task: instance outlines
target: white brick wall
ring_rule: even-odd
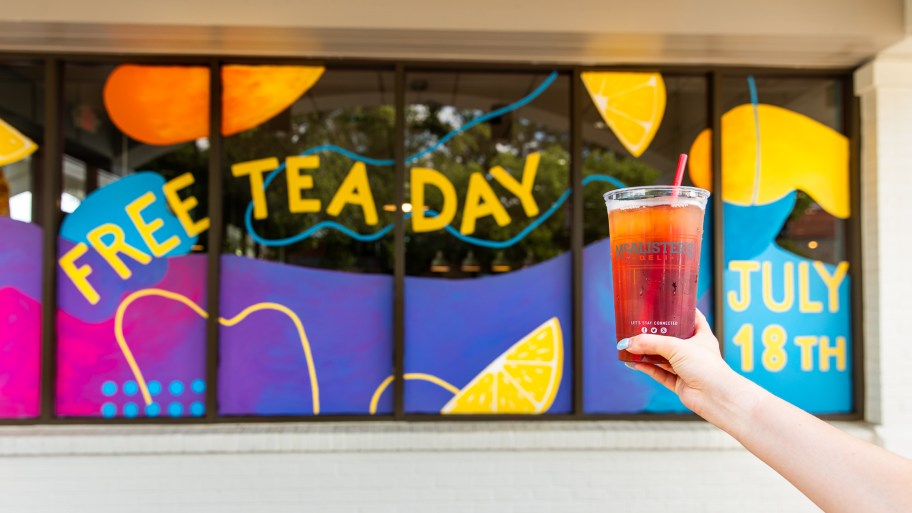
[[[912,54],[903,49],[907,43],[884,54],[856,73],[856,89],[862,105],[862,203],[865,302],[864,309],[867,418],[875,423],[885,446],[912,458],[912,389],[907,377],[912,365],[912,340],[909,335],[912,306],[912,273],[910,267],[912,240],[909,229],[912,222],[912,197],[906,191],[912,191]]]
[[[722,433],[701,422],[622,423],[545,423],[468,424],[462,423],[208,427],[19,429],[0,432],[0,451],[17,454],[0,459],[0,512],[147,512],[170,511],[217,512],[512,512],[664,511],[689,512],[792,512],[817,511],[812,504],[783,480]],[[869,437],[871,432],[845,425],[853,434]]]
[[[121,457],[19,458],[0,462],[0,509],[5,512],[90,512],[105,513],[179,511],[210,512],[499,512],[673,511],[677,512],[816,511],[812,504],[748,454],[738,451],[702,452],[578,451],[454,452],[209,455],[204,458],[186,455]]]

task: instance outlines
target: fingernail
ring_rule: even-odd
[[[624,338],[617,343],[617,350],[622,350],[626,349],[629,345],[630,338]]]
[[[631,369],[635,369],[635,363],[629,362],[625,362],[625,366]]]

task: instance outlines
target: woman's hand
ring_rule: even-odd
[[[661,356],[668,360],[669,364],[636,363],[627,365],[646,374],[677,394],[685,405],[695,413],[718,425],[718,416],[731,400],[742,406],[752,406],[756,400],[755,395],[756,387],[732,370],[721,357],[719,342],[713,334],[704,315],[697,309],[695,334],[692,338],[685,340],[672,337],[648,334],[641,334],[619,342],[616,348],[640,355],[648,354]]]
[[[847,434],[770,394],[729,368],[721,357],[719,345],[703,315],[697,311],[695,336],[687,340],[648,334],[644,334],[620,341],[617,346],[634,354],[660,355],[670,362],[666,365],[636,363],[631,367],[648,375],[676,393],[688,408],[728,433],[798,488],[822,509],[830,513],[883,512],[912,511],[912,462]]]

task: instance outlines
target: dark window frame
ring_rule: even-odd
[[[721,115],[722,82],[725,77],[752,74],[764,77],[801,78],[828,78],[842,83],[844,128],[850,144],[850,207],[853,214],[848,220],[847,247],[851,293],[853,412],[818,416],[826,420],[864,420],[863,330],[862,305],[863,297],[860,204],[860,104],[854,93],[853,68],[817,69],[791,69],[767,67],[660,65],[622,65],[582,66],[578,65],[456,61],[383,60],[280,58],[240,56],[0,53],[0,64],[11,61],[43,62],[45,86],[45,120],[41,157],[41,177],[35,177],[37,223],[43,228],[42,315],[41,416],[27,419],[0,419],[0,425],[65,424],[230,424],[259,422],[392,421],[482,421],[501,420],[524,421],[611,420],[700,420],[695,414],[589,414],[583,412],[582,297],[583,206],[582,197],[582,164],[581,111],[585,96],[579,74],[584,71],[648,71],[671,75],[703,75],[707,81],[707,115],[713,135],[712,180],[714,191],[721,185]],[[389,415],[363,415],[217,416],[219,339],[218,326],[220,259],[224,235],[222,186],[223,182],[224,146],[220,128],[221,67],[226,64],[269,65],[322,65],[330,69],[380,70],[394,72],[394,100],[396,111],[394,142],[395,202],[402,203],[405,191],[405,74],[410,71],[458,71],[516,73],[555,71],[572,79],[569,97],[570,120],[571,245],[572,314],[571,341],[573,351],[572,412],[567,414],[519,415],[506,414],[453,416],[405,413],[403,395],[405,241],[403,212],[397,211],[394,222],[393,355],[393,413]],[[189,65],[210,67],[210,104],[209,215],[211,222],[208,237],[206,372],[206,413],[203,417],[159,418],[138,418],[56,417],[56,386],[57,242],[64,145],[62,96],[65,64],[74,63]],[[723,333],[723,290],[722,197],[716,193],[713,197],[713,273],[714,332]]]

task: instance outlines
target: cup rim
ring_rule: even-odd
[[[711,194],[709,191],[698,187],[690,186],[656,185],[640,186],[620,188],[609,191],[603,194],[604,201],[621,201],[640,200],[644,197],[621,198],[620,195],[632,192],[652,190],[650,191],[658,191],[672,193],[675,191],[686,193],[685,197],[699,199],[707,199]],[[663,197],[666,195],[648,196],[651,197]]]

